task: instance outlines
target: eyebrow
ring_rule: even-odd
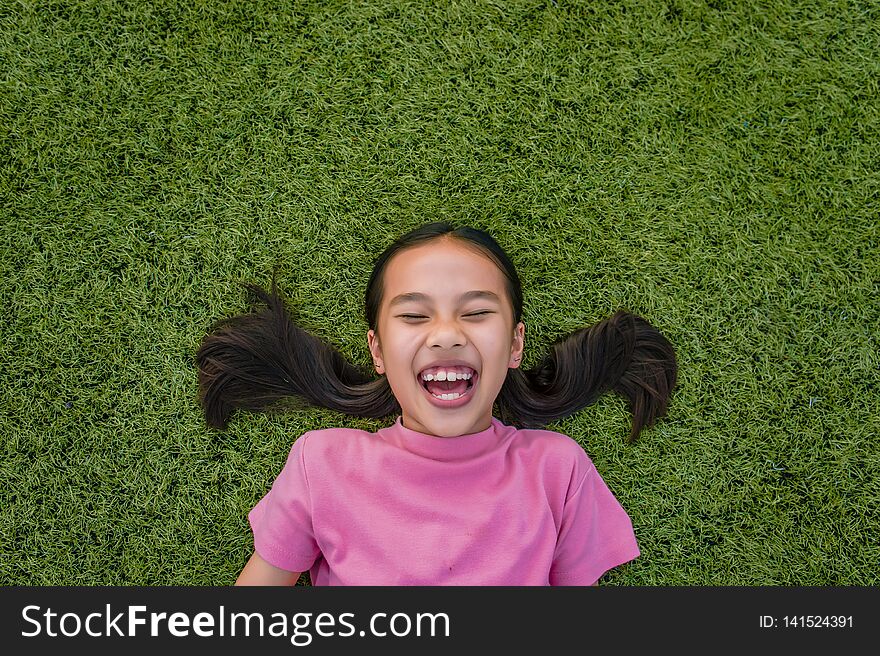
[[[389,304],[389,308],[402,303],[421,301],[429,301],[431,296],[418,292],[407,292],[399,295],[393,298]],[[472,290],[462,294],[459,298],[460,302],[476,298],[482,298],[496,302],[500,302],[498,295],[488,290]]]

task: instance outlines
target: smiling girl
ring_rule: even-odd
[[[255,551],[237,580],[237,585],[295,585],[301,572],[309,569],[313,585],[594,585],[605,572],[640,555],[630,521],[577,441],[542,427],[592,404],[609,389],[628,398],[633,417],[630,441],[665,413],[678,371],[673,347],[645,320],[624,311],[558,341],[532,370],[520,368],[525,345],[521,283],[512,263],[496,241],[484,231],[444,223],[428,224],[399,238],[376,260],[366,291],[367,342],[378,378],[355,367],[327,343],[294,324],[277,295],[274,278],[271,295],[248,285],[268,305],[267,311],[220,320],[198,350],[200,401],[209,426],[223,429],[235,408],[271,412],[276,401],[293,400],[367,418],[397,416],[393,424],[374,432],[348,428],[310,430],[294,441],[290,455],[271,488],[249,513]]]

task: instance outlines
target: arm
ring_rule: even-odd
[[[273,566],[262,558],[258,553],[254,552],[235,583],[236,586],[292,586],[296,584],[300,576],[301,572],[292,572]]]

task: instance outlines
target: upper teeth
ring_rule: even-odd
[[[467,380],[471,379],[472,375],[471,373],[457,373],[453,371],[443,371],[441,370],[434,374],[425,374],[422,376],[422,380],[429,381],[435,380],[440,381],[444,381],[448,380],[451,381],[464,379]]]

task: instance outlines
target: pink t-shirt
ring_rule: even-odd
[[[296,440],[284,467],[270,490],[249,513],[256,551],[269,563],[292,572],[310,570],[312,585],[591,585],[608,570],[640,555],[629,517],[614,497],[579,444],[566,435],[548,430],[517,429],[492,418],[490,427],[478,433],[448,438],[427,435],[404,427],[399,415],[395,423],[374,433],[346,427],[309,431]]]

